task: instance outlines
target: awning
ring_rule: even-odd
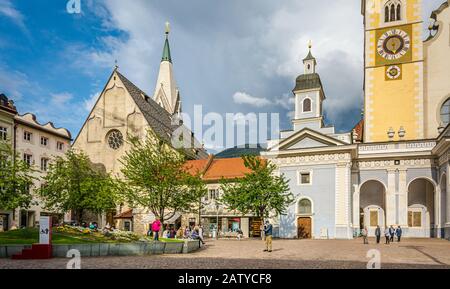
[[[164,224],[175,224],[175,222],[183,215],[180,213],[176,212],[174,216],[172,218],[165,220],[164,219]]]

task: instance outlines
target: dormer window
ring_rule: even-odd
[[[385,4],[384,13],[385,17],[385,21],[386,23],[391,22],[400,21],[402,17],[401,13],[402,9],[401,2],[398,0],[390,0]]]
[[[311,112],[312,110],[312,104],[311,99],[307,98],[305,100],[304,98],[303,105],[303,112]]]

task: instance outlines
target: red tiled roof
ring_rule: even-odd
[[[357,136],[356,141],[359,142],[363,142],[364,136],[364,119],[362,119],[354,128],[353,130],[356,132]]]
[[[213,158],[213,155],[210,155],[207,159],[193,160],[187,161],[184,166],[185,170],[191,175],[204,174]]]
[[[241,178],[245,177],[245,174],[251,173],[251,170],[245,167],[244,162],[242,158],[233,158],[229,159],[219,159],[213,160],[211,164],[205,173],[203,177],[204,181],[211,181],[225,179],[230,179]]]
[[[115,216],[113,217],[116,219],[132,219],[133,217],[133,210],[131,210],[133,209],[129,210]]]

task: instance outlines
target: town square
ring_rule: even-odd
[[[44,0],[27,3],[11,0],[0,1],[0,227],[0,269],[450,269],[450,29],[450,0],[338,0],[323,9],[316,1],[288,1],[276,4],[267,0],[222,3],[159,1],[75,0],[53,2]]]

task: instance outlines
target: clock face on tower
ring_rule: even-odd
[[[411,47],[411,41],[410,37],[407,32],[401,29],[392,29],[385,32],[378,38],[377,51],[380,56],[386,60],[391,61],[398,60],[407,54]]]

